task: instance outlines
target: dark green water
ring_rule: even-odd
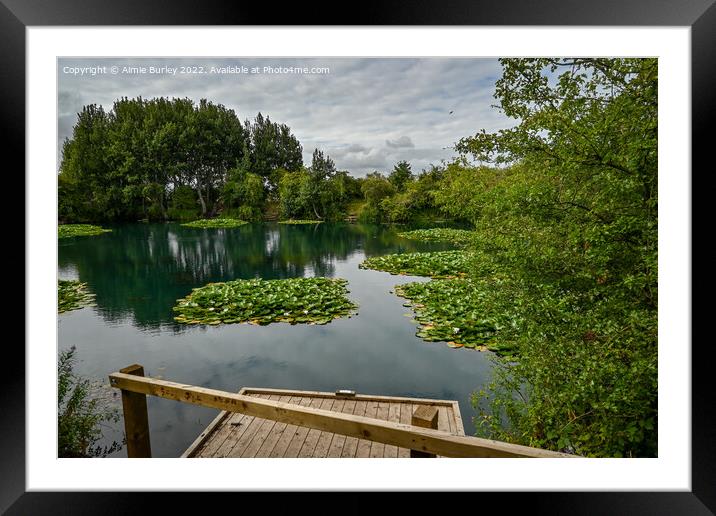
[[[447,249],[444,245],[414,243],[396,236],[407,228],[326,223],[314,226],[292,226],[273,224],[253,224],[234,229],[192,229],[173,224],[125,224],[104,235],[59,240],[58,267],[59,279],[80,279],[96,294],[96,305],[59,315],[59,349],[77,346],[77,373],[107,382],[107,374],[133,363],[143,364],[147,375],[233,392],[244,386],[333,391],[342,387],[362,393],[454,399],[459,401],[467,434],[473,433],[470,395],[489,378],[490,362],[486,354],[464,349],[451,350],[443,343],[429,343],[415,337],[416,325],[403,315],[410,311],[402,305],[404,300],[390,293],[395,284],[428,279],[400,276],[357,268],[365,257],[398,252]],[[194,288],[212,282],[255,277],[270,278],[328,276],[348,279],[351,299],[359,304],[358,315],[349,319],[338,319],[325,326],[277,324],[258,326],[240,324],[202,327],[175,324],[171,307]],[[155,457],[178,457],[219,411],[148,396],[152,452]],[[121,439],[121,426],[104,432],[108,440]]]

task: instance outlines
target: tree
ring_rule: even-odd
[[[403,191],[407,182],[413,181],[413,175],[410,164],[406,161],[399,161],[394,167],[389,176],[388,179],[399,192]]]
[[[262,177],[267,187],[270,196],[274,193],[280,179],[277,174],[280,170],[289,171],[297,171],[303,166],[302,147],[287,125],[271,122],[270,118],[258,113],[253,123],[246,119],[245,130],[250,136],[249,148],[251,156],[251,162],[250,171]]]
[[[472,218],[477,228],[476,246],[501,274],[500,287],[489,295],[511,315],[514,325],[501,331],[500,338],[517,348],[517,359],[497,364],[494,383],[476,397],[481,432],[494,438],[588,455],[613,456],[652,456],[656,455],[657,395],[657,67],[656,59],[502,59],[503,75],[497,82],[495,95],[504,114],[517,119],[514,127],[493,133],[481,132],[456,144],[461,155],[497,165],[493,168],[451,169],[437,198],[445,209],[462,210]],[[465,192],[468,183],[478,187]]]

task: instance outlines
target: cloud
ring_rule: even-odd
[[[259,111],[274,121],[287,124],[303,145],[304,161],[309,165],[314,148],[319,148],[334,159],[337,167],[360,177],[374,170],[389,171],[398,160],[407,159],[416,171],[454,156],[451,146],[462,137],[473,135],[483,128],[489,132],[508,127],[514,124],[497,110],[492,108],[495,81],[502,73],[497,59],[470,58],[60,58],[58,69],[58,161],[62,142],[72,134],[72,125],[83,105],[95,103],[109,110],[119,97],[169,97],[190,98],[196,102],[205,98],[234,110],[241,120],[253,119]],[[138,66],[173,67],[190,66],[217,67],[240,66],[321,67],[330,69],[326,74],[130,74],[82,76],[63,73],[64,67],[99,66]]]
[[[386,145],[391,148],[414,148],[415,146],[412,141],[410,137],[406,136],[402,136],[395,140],[386,140]]]

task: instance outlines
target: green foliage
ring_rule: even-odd
[[[182,224],[182,226],[196,228],[235,228],[247,224],[246,221],[237,219],[221,218],[215,218],[213,219],[202,219],[187,223]]]
[[[329,278],[292,278],[279,280],[265,280],[261,279],[237,280],[224,283],[211,283],[203,287],[195,289],[186,298],[180,299],[174,309],[179,315],[174,319],[179,322],[189,324],[249,323],[262,325],[277,322],[320,324],[326,324],[335,318],[350,316],[358,307],[347,298],[346,280]]]
[[[470,264],[473,258],[472,254],[462,251],[439,251],[435,252],[394,254],[368,258],[359,264],[359,268],[383,271],[393,274],[424,276],[435,278],[448,278],[464,276],[470,268]]]
[[[381,202],[396,193],[396,189],[390,181],[381,174],[376,171],[367,175],[363,180],[361,184],[361,190],[367,203],[359,215],[359,219],[363,222],[380,222],[386,218]]]
[[[91,305],[94,299],[94,295],[87,290],[87,284],[76,281],[58,280],[58,313],[62,313],[67,311],[74,310]]]
[[[337,220],[345,217],[346,207],[352,193],[355,189],[355,179],[351,178],[346,172],[337,172],[332,160],[316,148],[311,168],[287,173],[282,176],[279,182],[278,193],[281,217],[288,219],[308,219]]]
[[[410,164],[406,161],[399,161],[394,167],[388,177],[388,179],[398,192],[403,191],[407,183],[413,180],[413,175]]]
[[[291,219],[287,220],[277,222],[281,224],[295,225],[314,224],[322,223],[324,221],[316,220],[300,220]]]
[[[119,422],[119,411],[100,397],[92,395],[101,387],[85,379],[76,376],[73,371],[76,349],[74,347],[60,353],[58,361],[58,457],[62,458],[81,457],[104,457],[120,449],[123,443],[114,442],[108,446],[101,446],[96,444],[102,437],[101,425],[105,422]]]
[[[223,204],[222,215],[227,216],[234,216],[240,219],[258,221],[262,219],[262,209],[264,205],[266,194],[264,186],[264,181],[261,176],[250,172],[250,159],[248,150],[245,146],[243,160],[235,167],[229,170],[227,174],[227,179],[223,187],[222,196]]]
[[[460,247],[468,246],[472,243],[474,235],[473,231],[449,228],[433,228],[431,229],[422,229],[399,233],[398,236],[408,239],[426,242],[449,242]]]
[[[491,261],[490,268],[506,278],[501,289],[494,291],[493,301],[510,312],[512,324],[500,329],[499,341],[515,350],[515,361],[496,361],[494,382],[474,397],[480,436],[592,456],[655,456],[657,452],[657,61],[653,59],[578,59],[505,59],[495,95],[503,112],[519,121],[514,127],[494,133],[481,132],[457,143],[464,158],[450,166],[435,198],[445,212],[468,216],[476,227],[473,247]],[[498,164],[498,168],[470,167],[467,157]],[[486,278],[484,271],[474,271],[473,278]]]
[[[95,225],[85,224],[62,224],[58,226],[58,238],[66,238],[80,236],[93,236],[112,231],[109,229],[105,229]]]
[[[446,279],[426,282],[399,285],[395,287],[396,294],[409,300],[404,306],[410,306],[415,312],[415,318],[421,325],[416,335],[427,341],[446,341],[450,347],[457,348],[463,347],[483,350],[487,349],[505,354],[510,351],[508,347],[501,345],[495,337],[503,326],[510,324],[508,316],[496,306],[493,300],[493,290],[500,288],[500,282],[491,283],[470,279]]]
[[[249,145],[250,161],[244,168],[259,176],[267,184],[269,196],[277,187],[281,177],[286,171],[293,172],[303,168],[302,148],[301,144],[291,132],[290,128],[284,124],[272,123],[270,118],[258,113],[253,122],[246,121],[245,129],[250,136]]]
[[[261,212],[264,200],[273,193],[279,178],[285,170],[298,170],[302,164],[301,146],[288,127],[274,123],[259,114],[253,123],[242,124],[233,110],[203,99],[197,104],[188,99],[150,99],[134,98],[116,100],[111,111],[105,112],[101,106],[87,105],[78,116],[72,137],[64,142],[58,187],[60,221],[84,221],[186,218],[190,209],[204,216],[215,215],[224,203],[228,209],[250,206],[252,214]],[[187,188],[192,192],[193,199],[189,202]],[[244,174],[237,177],[237,167]]]

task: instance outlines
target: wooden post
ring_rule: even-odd
[[[419,405],[417,409],[413,412],[411,420],[411,425],[425,428],[434,429],[438,429],[438,408],[430,405]],[[410,449],[410,458],[434,458],[436,455],[417,450]]]
[[[126,439],[127,443],[127,454],[129,458],[151,458],[151,452],[146,395],[125,390],[121,390]],[[143,365],[134,364],[120,370],[121,373],[144,377]]]

